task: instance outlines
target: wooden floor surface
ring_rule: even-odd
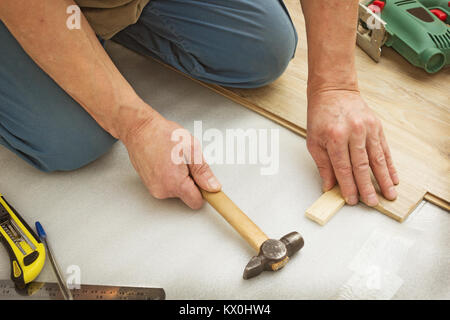
[[[390,48],[383,48],[381,63],[376,63],[360,49],[356,48],[357,65],[361,94],[382,120],[386,134],[401,181],[398,187],[399,198],[393,202],[382,199],[378,210],[402,222],[423,197],[444,208],[449,209],[450,189],[449,153],[450,147],[450,68],[445,69],[436,74],[430,75],[424,71],[411,65],[398,54]],[[304,21],[299,0],[285,0],[299,35],[299,43],[295,57],[284,74],[275,82],[265,87],[256,89],[232,89],[206,84],[205,85],[239,103],[279,123],[303,136],[306,136],[306,122],[307,48]]]

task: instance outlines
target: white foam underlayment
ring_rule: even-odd
[[[258,165],[212,165],[225,191],[269,236],[277,238],[296,229],[305,237],[305,246],[281,272],[265,273],[249,281],[242,280],[243,268],[253,254],[252,250],[224,220],[207,204],[199,212],[193,212],[177,200],[156,200],[149,196],[129,162],[125,147],[118,142],[109,153],[93,163],[77,171],[46,174],[31,167],[4,148],[0,148],[1,191],[31,225],[39,219],[45,227],[57,258],[63,270],[72,265],[80,266],[82,283],[133,286],[164,287],[168,299],[254,299],[375,299],[450,298],[450,216],[444,210],[425,202],[402,224],[362,205],[351,207],[346,206],[323,228],[305,217],[304,212],[321,194],[319,176],[302,138],[270,121],[153,62],[110,42],[107,48],[120,69],[142,97],[166,117],[192,130],[194,120],[203,120],[203,128],[233,129],[261,128],[280,129],[280,169],[278,175],[262,176]],[[8,278],[10,272],[6,250],[0,250],[0,278]],[[39,279],[45,281],[55,281],[48,261]]]

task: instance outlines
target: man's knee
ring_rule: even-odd
[[[116,141],[116,140],[99,126],[95,124],[90,126],[85,125],[80,128],[72,128],[72,130],[61,132],[47,132],[42,138],[41,151],[36,153],[31,152],[29,155],[34,165],[39,169],[46,172],[59,171],[71,171],[82,167],[92,162],[100,157],[108,151]]]
[[[4,130],[0,125],[0,145],[3,145],[15,153],[29,163],[40,170],[45,172],[60,171],[68,171],[80,168],[97,159],[109,150],[116,140],[99,126],[95,121],[86,114],[81,117],[73,114],[72,121],[69,119],[57,119],[37,120],[37,123],[25,124],[17,127],[12,130]],[[5,128],[12,127],[11,123],[5,123]]]
[[[257,3],[258,11],[253,15],[251,24],[252,28],[247,26],[248,30],[241,30],[245,36],[236,36],[233,45],[223,49],[228,52],[227,67],[229,83],[222,83],[226,86],[248,88],[260,87],[268,84],[280,77],[287,67],[294,55],[297,44],[297,34],[294,26],[289,16],[281,2],[275,1],[263,1]],[[211,80],[215,80],[214,74]]]
[[[256,64],[245,64],[249,67],[247,71],[252,77],[254,81],[250,81],[249,86],[254,87],[264,86],[272,82],[282,75],[294,55],[297,43],[297,36],[296,31],[287,13],[282,6],[277,11],[272,8],[268,8],[266,14],[262,17],[263,21],[258,22],[262,25],[262,29],[258,36],[258,40],[255,44],[252,54],[248,59],[257,59]]]
[[[282,0],[216,0],[213,5],[207,1],[194,0],[195,6],[189,1],[175,1],[153,0],[145,7],[138,22],[117,34],[114,40],[136,51],[156,57],[195,78],[207,82],[225,86],[248,88],[263,86],[273,81],[283,73],[294,54],[297,41],[297,35]]]
[[[262,40],[260,45],[255,48],[259,50],[248,58],[257,60],[255,64],[246,64],[238,66],[243,69],[248,73],[249,79],[247,86],[250,87],[259,87],[264,86],[273,82],[283,74],[294,55],[297,41],[293,33],[294,28],[286,29],[275,29],[268,30],[267,34]]]

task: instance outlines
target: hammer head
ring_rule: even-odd
[[[261,246],[258,256],[254,256],[247,265],[244,271],[243,278],[245,279],[249,279],[258,275],[263,271],[276,271],[282,268],[289,260],[289,258],[303,247],[304,241],[301,235],[297,232],[291,232],[283,237],[279,240],[271,239],[266,240]]]

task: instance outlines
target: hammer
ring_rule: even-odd
[[[247,242],[259,255],[252,257],[244,270],[243,279],[249,279],[258,275],[263,271],[277,271],[285,266],[291,256],[303,247],[304,241],[301,235],[297,232],[292,232],[284,236],[279,240],[273,239],[269,239],[265,233],[243,212],[229,199],[225,193],[221,191],[212,193],[201,189],[201,193],[211,206],[215,208],[222,216]]]

